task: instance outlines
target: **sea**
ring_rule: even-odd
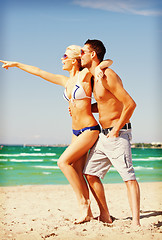
[[[30,185],[62,185],[69,184],[67,180],[57,165],[57,162],[60,156],[65,150],[67,146],[26,146],[22,145],[16,146],[7,145],[3,146],[0,146],[0,186],[7,186]],[[132,148],[132,155],[133,163],[137,179],[140,182],[157,182],[162,181],[162,149],[140,148]],[[102,182],[105,183],[122,183],[123,181],[117,171],[112,166]]]

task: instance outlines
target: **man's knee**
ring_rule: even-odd
[[[137,180],[135,179],[136,180],[131,180],[125,181],[127,188],[136,187],[138,187],[139,186]]]

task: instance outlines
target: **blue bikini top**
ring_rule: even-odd
[[[65,88],[63,96],[66,101],[73,101],[75,99],[80,100],[86,98],[92,98],[88,96],[87,96],[82,86],[79,81],[79,75],[78,73],[78,78],[77,82],[74,87],[72,93],[72,97],[70,100],[67,95],[67,91],[66,88]]]

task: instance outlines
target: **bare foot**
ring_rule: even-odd
[[[74,220],[74,224],[79,224],[87,222],[93,219],[91,218],[93,217],[87,216],[85,217],[81,217],[75,221]]]
[[[131,230],[136,232],[140,232],[142,229],[141,225],[137,224],[136,225],[134,224],[131,225]]]
[[[105,214],[106,215],[103,214],[101,215],[97,218],[98,221],[102,221],[104,223],[111,223],[109,224],[113,223],[114,219],[115,221],[115,218],[109,215]]]
[[[139,221],[137,220],[138,221],[133,221],[132,219],[132,227],[134,228],[138,227],[137,228],[141,226]]]
[[[80,215],[79,219],[78,219],[73,223],[75,224],[79,224],[84,223],[90,221],[93,217],[90,206],[90,200],[88,200],[86,204],[82,204],[80,207],[81,211],[81,215]]]

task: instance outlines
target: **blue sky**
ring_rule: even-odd
[[[137,103],[137,107],[131,119],[133,127],[133,142],[162,142],[162,132],[161,121],[162,117],[161,108],[161,77],[162,73],[160,64],[161,60],[161,38],[162,2],[150,0],[99,0],[63,0],[57,1],[53,0],[39,1],[34,0],[30,1],[11,0],[7,0],[1,3],[0,17],[1,21],[0,31],[1,31],[0,42],[0,59],[23,62],[57,74],[64,74],[68,77],[68,72],[62,70],[61,57],[68,45],[74,44],[83,46],[86,39],[100,39],[104,43],[107,50],[105,58],[110,58],[114,61],[112,68],[123,80],[124,86],[129,93]],[[0,144],[68,144],[71,140],[71,118],[68,113],[68,104],[64,100],[62,96],[63,92],[63,88],[31,75],[15,68],[7,70],[0,68],[0,110],[1,114],[0,123]]]

